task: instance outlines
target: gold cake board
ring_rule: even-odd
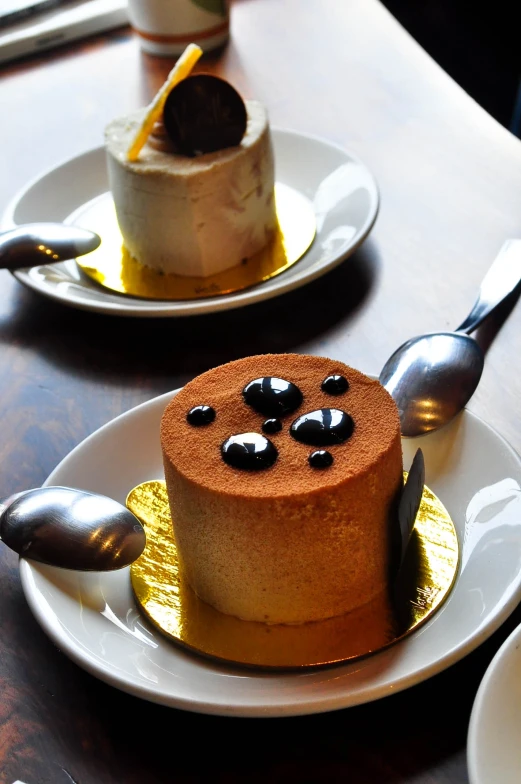
[[[162,273],[141,264],[129,254],[123,243],[111,194],[106,193],[86,203],[71,215],[68,222],[96,233],[102,238],[101,245],[95,251],[76,259],[77,265],[88,277],[103,287],[115,292],[146,299],[171,300],[190,300],[230,294],[240,291],[279,275],[301,259],[313,242],[316,231],[316,221],[313,206],[307,198],[287,185],[276,183],[275,194],[278,227],[272,241],[261,251],[242,263],[217,274],[206,277],[193,277]]]
[[[391,596],[382,594],[365,606],[344,615],[322,621],[295,625],[270,625],[242,620],[219,612],[198,597],[182,577],[179,572],[165,483],[158,480],[143,483],[128,493],[127,506],[143,523],[147,536],[146,550],[131,567],[131,583],[138,603],[148,619],[167,637],[191,651],[224,662],[265,669],[289,669],[321,666],[348,661],[382,650],[408,635],[434,613],[449,594],[457,573],[459,554],[457,535],[449,514],[434,493],[425,487],[412,538]]]

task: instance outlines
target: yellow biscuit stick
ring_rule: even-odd
[[[140,151],[146,142],[155,124],[162,112],[168,95],[175,85],[188,76],[203,52],[201,48],[194,44],[189,44],[168,75],[167,79],[150,104],[133,140],[127,152],[127,160],[132,161],[137,160]]]

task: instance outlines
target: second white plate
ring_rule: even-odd
[[[470,784],[519,784],[521,777],[521,628],[519,625],[503,644],[488,667],[475,699],[469,727],[467,753]]]
[[[158,317],[192,315],[236,308],[273,297],[308,283],[331,269],[355,251],[370,231],[377,216],[379,199],[377,186],[372,174],[355,155],[327,141],[288,130],[272,129],[275,157],[276,180],[303,194],[313,204],[317,225],[317,234],[311,247],[300,261],[281,275],[235,294],[192,301],[154,301],[127,297],[104,290],[80,272],[74,261],[39,266],[13,273],[18,280],[39,293],[77,308],[123,316]],[[32,182],[12,201],[3,217],[1,227],[7,229],[19,224],[46,221],[63,221],[80,206],[109,190],[104,148],[100,147],[72,159],[44,174]]]
[[[490,635],[506,618],[521,599],[521,460],[494,430],[466,411],[449,426],[423,438],[403,441],[404,464],[407,469],[418,446],[424,450],[427,470],[426,482],[445,504],[457,528],[461,552],[461,565],[455,586],[443,607],[419,630],[387,650],[351,664],[300,673],[267,673],[218,664],[178,648],[147,622],[137,608],[133,598],[128,569],[108,574],[75,573],[21,560],[22,585],[33,614],[59,649],[94,675],[120,689],[155,702],[199,712],[240,716],[276,716],[306,714],[347,707],[383,697],[422,681],[462,658]],[[141,482],[163,477],[158,425],[171,392],[139,406],[101,428],[71,452],[49,478],[47,483],[80,487],[124,501],[129,490]]]

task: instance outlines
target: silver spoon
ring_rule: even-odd
[[[18,226],[10,230],[0,233],[0,268],[12,270],[67,260],[89,253],[99,247],[101,240],[97,234],[84,229],[59,223],[32,223]]]
[[[437,429],[446,424],[463,409],[478,385],[484,366],[484,353],[478,344],[469,336],[516,287],[521,281],[521,240],[512,239],[506,241],[482,282],[477,300],[468,316],[454,332],[431,333],[410,339],[397,349],[387,361],[380,374],[379,380],[395,400],[399,411],[402,436],[415,437]]]
[[[0,539],[10,548],[23,557],[63,568],[85,571],[110,571],[127,566],[140,556],[145,546],[146,538],[144,530],[138,519],[127,508],[110,498],[80,490],[58,486],[38,488],[11,496],[0,505]]]

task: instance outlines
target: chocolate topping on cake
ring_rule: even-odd
[[[247,124],[247,115],[245,105],[240,95],[228,82],[210,74],[200,74],[186,78],[178,83],[170,93],[164,106],[163,121],[167,132],[176,152],[191,157],[239,145],[245,133]]]
[[[296,384],[277,377],[266,376],[254,380],[247,384],[243,391],[244,401],[257,412],[270,417],[278,417],[293,412],[301,405],[303,398],[302,393]]]
[[[334,374],[325,378],[321,385],[322,390],[329,395],[337,396],[345,393],[349,389],[349,384],[344,375]]]
[[[399,422],[395,403],[379,382],[330,359],[293,354],[285,355],[268,354],[239,360],[210,370],[187,384],[170,403],[164,414],[161,433],[164,452],[180,474],[201,486],[228,495],[260,497],[281,496],[309,492],[327,492],[350,476],[363,474],[371,469],[394,445],[399,434]],[[327,408],[332,398],[321,390],[321,383],[326,375],[343,374],[349,382],[349,392],[341,404],[356,423],[348,442],[328,445],[314,443],[310,446],[326,446],[335,459],[328,471],[310,471],[308,463],[309,445],[288,436],[292,419],[283,422],[282,431],[268,435],[279,453],[277,461],[270,471],[250,472],[233,469],[223,461],[219,448],[230,436],[238,433],[261,432],[265,416],[246,404],[242,397],[242,391],[251,381],[266,377],[281,378],[295,385],[302,392],[304,413]],[[186,420],[186,411],[202,400],[216,411],[216,418],[211,427],[193,428]]]
[[[352,417],[344,411],[331,408],[322,408],[315,411],[304,413],[293,422],[290,429],[291,436],[302,443],[314,446],[328,446],[345,442],[353,434],[354,426]]]

